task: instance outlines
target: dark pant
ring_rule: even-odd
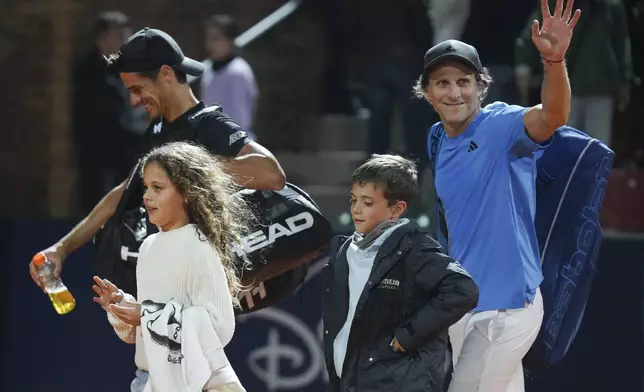
[[[352,95],[349,85],[348,59],[349,51],[346,38],[348,34],[348,16],[347,5],[344,0],[326,0],[322,2],[323,6],[325,43],[325,50],[322,87],[323,93],[323,105],[324,113],[331,113],[349,115],[354,115],[355,111],[352,102]]]
[[[406,147],[405,151],[407,155],[424,163],[428,162],[427,153],[427,137],[429,128],[434,122],[438,121],[438,117],[426,100],[414,98],[412,88],[422,69],[422,57],[416,61],[409,59],[390,59],[374,60],[370,65],[370,70],[366,81],[365,100],[370,113],[368,128],[368,144],[367,149],[370,154],[391,152],[389,143],[391,134],[393,113],[396,106],[400,107]]]

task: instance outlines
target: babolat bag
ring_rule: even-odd
[[[540,287],[544,303],[544,316],[539,334],[523,361],[524,367],[528,375],[537,376],[562,360],[568,351],[577,333],[584,315],[591,289],[597,270],[597,258],[603,238],[599,217],[610,173],[612,169],[615,156],[614,152],[603,143],[574,128],[564,126],[556,131],[549,147],[537,154],[536,205],[535,225],[541,258],[543,281]]]

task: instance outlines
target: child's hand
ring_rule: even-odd
[[[106,311],[110,304],[114,304],[118,303],[123,299],[123,295],[117,287],[107,279],[102,279],[97,276],[94,276],[94,280],[96,284],[92,287],[98,296],[93,298],[93,301],[101,305]]]
[[[395,337],[393,338],[391,345],[392,347],[394,352],[399,352],[403,353],[407,351],[399,344],[399,343]]]
[[[141,305],[136,302],[131,302],[126,299],[126,305],[111,304],[109,308],[112,313],[120,319],[126,323],[133,326],[139,326],[141,322]]]

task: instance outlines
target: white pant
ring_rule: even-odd
[[[543,316],[543,302],[541,294],[538,289],[533,304],[527,304],[525,308],[508,310],[497,310],[469,313],[448,329],[453,352],[454,371],[448,392],[521,392],[525,390],[523,375],[522,359],[531,347],[539,332]]]
[[[612,127],[614,100],[612,96],[601,96],[579,97],[573,96],[571,100],[571,109],[568,123],[570,126],[578,129],[610,146],[612,134]]]

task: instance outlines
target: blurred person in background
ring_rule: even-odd
[[[221,14],[212,16],[205,21],[205,47],[208,57],[203,63],[205,67],[204,73],[197,82],[189,81],[194,84],[198,83],[197,90],[202,101],[208,105],[220,105],[232,119],[255,140],[252,130],[258,94],[258,88],[252,68],[237,52],[234,41],[239,33],[237,24],[231,16]]]
[[[419,168],[419,178],[422,178],[422,171],[427,162],[426,145],[426,137],[430,126],[437,118],[433,110],[422,102],[414,98],[410,86],[421,71],[419,54],[432,44],[432,29],[425,0],[407,0],[398,2],[386,0],[361,0],[353,2],[355,19],[352,33],[365,66],[364,81],[365,85],[364,98],[366,106],[370,113],[368,123],[367,149],[368,155],[390,153],[390,143],[395,109],[399,107],[404,136],[405,148],[405,155],[423,163]]]
[[[612,126],[614,110],[625,111],[630,101],[630,91],[633,78],[632,57],[626,11],[622,0],[576,0],[575,5],[583,11],[584,17],[576,29],[567,58],[568,72],[573,93],[570,112],[569,125],[582,131],[610,146],[612,135]],[[520,95],[520,104],[525,105],[534,103],[538,98],[538,86],[542,77],[539,57],[530,44],[530,22],[517,42],[515,69],[516,82]],[[551,8],[554,4],[554,0],[549,0]]]
[[[77,62],[73,71],[73,132],[79,169],[78,196],[83,213],[88,213],[107,191],[111,189],[126,177],[137,156],[137,144],[149,122],[145,111],[141,108],[134,108],[130,105],[128,92],[117,75],[107,73],[104,56],[117,51],[120,46],[132,33],[128,17],[119,11],[110,11],[99,14],[92,24],[89,34],[92,39],[92,46]]]
[[[501,101],[506,102],[516,102],[516,97],[513,74],[514,54],[514,48],[516,37],[523,27],[526,19],[532,11],[532,4],[526,6],[524,1],[506,0],[487,0],[483,1],[461,0],[427,0],[429,8],[429,15],[433,31],[433,44],[435,45],[446,40],[454,39],[469,43],[476,48],[481,58],[485,59],[487,68],[494,81],[488,88],[486,98],[487,102]],[[425,206],[425,211],[434,211],[435,198],[433,193],[434,189],[430,186],[430,194],[422,199]],[[502,23],[489,23],[505,13],[508,9],[512,9],[512,17],[505,18]],[[437,115],[433,113],[432,123],[439,120]]]
[[[629,166],[632,168],[644,169],[644,133],[640,131],[644,126],[644,113],[641,109],[644,105],[644,84],[641,82],[644,75],[644,0],[626,0],[625,2],[628,13],[628,22],[630,33],[633,64],[633,80],[631,92],[631,99],[629,107],[619,123],[615,124],[615,133],[620,135],[615,135],[623,146],[624,154],[630,163]],[[620,152],[615,149],[617,154]]]
[[[322,80],[321,82],[323,91],[322,103],[323,113],[355,116],[360,107],[359,100],[355,99],[350,83],[349,66],[350,51],[349,46],[349,30],[352,19],[347,2],[343,0],[321,0],[324,19],[324,52]]]
[[[511,0],[486,0],[484,1],[471,1],[469,16],[461,38],[456,38],[472,45],[477,48],[480,56],[485,59],[486,65],[494,81],[489,87],[487,98],[488,102],[500,101],[513,103],[517,103],[517,95],[514,80],[514,50],[517,38],[523,29],[534,8],[534,1],[526,0],[521,1]],[[511,9],[511,15],[504,17],[502,23],[490,23],[491,20],[497,20],[500,15],[504,15]]]

